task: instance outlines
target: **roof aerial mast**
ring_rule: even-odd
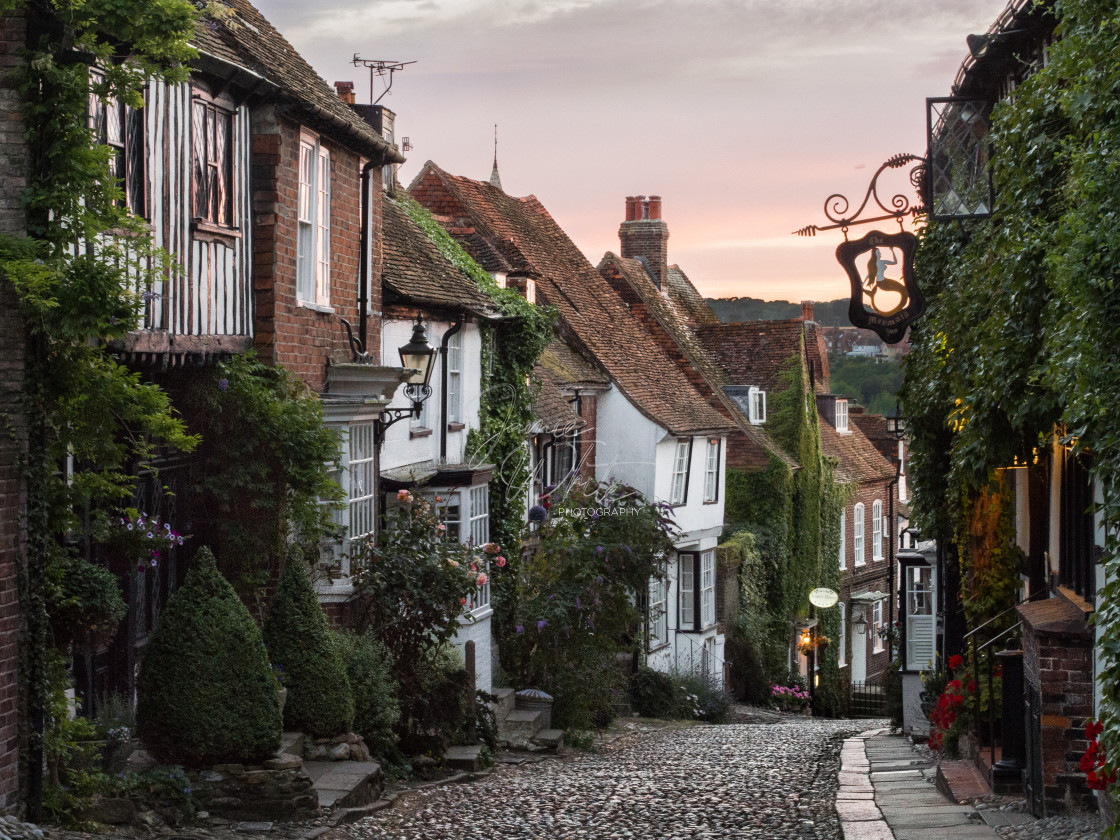
[[[418,63],[414,61],[405,61],[366,59],[361,59],[356,52],[351,63],[355,66],[366,66],[370,72],[370,105],[377,104],[388,93],[392,86],[394,72],[403,69],[408,65]],[[374,76],[384,77],[388,74],[388,82],[385,89],[377,99],[373,99],[374,89]]]

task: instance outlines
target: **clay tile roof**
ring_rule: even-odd
[[[430,209],[444,200],[436,194],[449,192],[469,218],[452,220],[452,226],[470,225],[517,268],[535,278],[539,301],[556,306],[563,323],[610,376],[613,382],[643,414],[671,433],[678,435],[731,429],[731,422],[710,406],[653,339],[535,197],[513,198],[488,183],[451,175],[429,162],[410,186],[410,192]]]
[[[610,378],[569,344],[557,337],[549,343],[538,361],[538,366],[553,382],[570,387],[602,387],[610,384]]]
[[[827,456],[837,459],[837,479],[850,483],[870,483],[888,481],[896,476],[895,468],[874,446],[854,424],[849,424],[850,432],[841,434],[826,420],[822,418],[820,425],[822,450]]]
[[[719,323],[718,317],[682,270],[676,265],[668,265],[667,288],[669,298],[687,318],[692,325]]]
[[[493,302],[474,281],[447,259],[408,215],[398,202],[387,196],[383,200],[383,267],[382,280],[387,300],[395,296],[412,302],[471,311],[485,316],[496,315],[498,311]]]
[[[404,158],[367,123],[353,111],[255,7],[245,0],[220,0],[233,13],[222,18],[200,16],[192,43],[205,57],[210,56],[228,64],[243,68],[265,79],[309,118],[356,143],[367,152],[387,155],[392,161],[403,162]]]

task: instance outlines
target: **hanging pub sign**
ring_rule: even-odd
[[[902,341],[908,326],[925,311],[925,301],[913,278],[913,264],[917,241],[916,235],[904,231],[891,234],[873,231],[860,239],[846,241],[837,246],[836,257],[847,273],[851,287],[849,320],[856,327],[873,330],[889,345]]]
[[[905,193],[880,194],[879,177],[888,170],[898,170],[915,163],[909,174],[910,185],[917,191],[926,182],[925,169],[926,159],[912,154],[898,154],[885,161],[873,175],[862,201],[853,212],[850,201],[838,192],[825,199],[824,212],[829,224],[807,226],[793,232],[800,236],[814,236],[821,231],[840,230],[846,239],[836,250],[836,256],[848,276],[851,287],[849,318],[854,326],[875,331],[888,345],[903,340],[907,329],[925,310],[926,303],[914,279],[914,256],[917,244],[917,236],[902,229],[905,217],[915,218],[927,212],[921,203],[913,203]],[[891,234],[875,231],[858,240],[847,240],[850,226],[893,220],[899,224],[900,232]],[[876,215],[864,216],[865,209]]]

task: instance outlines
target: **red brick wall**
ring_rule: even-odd
[[[647,260],[649,268],[659,288],[664,288],[667,280],[667,245],[669,236],[668,225],[662,220],[645,219],[647,220],[624,221],[620,226],[619,232],[621,256],[627,258],[643,257]]]
[[[254,205],[253,262],[257,350],[266,362],[280,364],[302,378],[314,391],[323,392],[328,364],[351,361],[350,348],[340,318],[350,321],[357,336],[361,205],[361,160],[359,155],[322,135],[320,142],[331,154],[331,247],[330,312],[322,312],[297,304],[296,291],[300,125],[286,119],[273,120],[267,113],[254,115],[252,146],[252,185]],[[370,206],[372,249],[369,292],[372,311],[367,323],[367,350],[379,361],[381,294],[380,286],[382,221],[381,194],[377,190]],[[378,169],[370,175],[375,184],[381,183]]]
[[[19,806],[19,725],[18,640],[22,625],[17,576],[23,549],[22,523],[26,498],[19,464],[24,447],[24,419],[15,413],[22,387],[24,359],[24,330],[17,313],[17,300],[7,280],[0,278],[0,428],[0,548],[0,811],[11,812]],[[18,98],[9,71],[20,62],[15,51],[24,44],[26,21],[23,10],[0,16],[0,232],[19,235],[24,229],[24,217],[19,198],[24,187],[27,162],[22,126],[18,113]]]
[[[889,549],[890,534],[884,531],[882,543],[882,561],[873,560],[872,536],[873,530],[871,513],[874,501],[881,500],[883,515],[890,514],[889,496],[887,482],[862,484],[845,506],[845,535],[844,539],[846,567],[841,573],[841,600],[849,604],[851,595],[871,591],[891,592]],[[868,644],[866,662],[866,683],[876,683],[890,663],[886,643],[881,652],[873,653],[870,606],[867,610],[868,628],[863,640]],[[853,551],[854,539],[854,508],[862,502],[864,508],[864,566],[855,567]],[[856,637],[852,635],[853,605],[848,606],[848,631],[851,643],[855,644]],[[883,626],[887,626],[891,619],[889,599],[883,606]],[[896,606],[894,620],[898,619]],[[893,586],[897,590],[897,580]],[[838,556],[833,562],[839,562]]]
[[[1085,736],[1085,723],[1094,716],[1092,645],[1090,639],[1057,634],[1039,633],[1028,622],[1024,622],[1024,679],[1027,691],[1041,691],[1041,727],[1040,734],[1045,805],[1047,815],[1081,809],[1096,810],[1096,800],[1087,786],[1085,773],[1079,770],[1080,758],[1088,746]]]

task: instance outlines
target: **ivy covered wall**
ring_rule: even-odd
[[[818,414],[808,386],[803,350],[788,360],[781,377],[782,386],[771,397],[766,427],[773,438],[800,466],[795,471],[783,460],[773,456],[767,469],[756,472],[728,470],[726,515],[734,542],[742,531],[753,536],[753,549],[743,559],[744,604],[728,641],[730,659],[748,671],[732,677],[750,701],[769,701],[769,685],[788,676],[793,620],[809,616],[808,593],[818,586],[840,591],[840,573],[835,559],[839,550],[839,517],[849,489],[835,482],[835,465],[822,454]],[[834,715],[841,713],[842,698],[836,648],[834,644],[819,655],[820,681],[814,692],[814,709],[817,714]],[[833,608],[819,615],[818,633],[836,641],[839,633],[839,612]]]

